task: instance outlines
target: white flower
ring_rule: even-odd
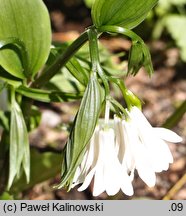
[[[86,151],[82,162],[76,171],[73,181],[74,182],[73,187],[79,183],[83,183],[78,189],[78,191],[82,191],[86,189],[90,184],[92,179],[94,178],[93,195],[97,196],[105,191],[109,196],[114,195],[121,189],[125,194],[129,195],[133,195],[133,189],[130,178],[127,173],[126,169],[123,169],[121,164],[118,158],[118,143],[115,142],[115,133],[113,128],[103,129],[99,126],[97,126],[93,136],[88,146]]]
[[[173,163],[173,158],[166,141],[174,142],[174,143],[182,141],[182,138],[175,133],[170,130],[163,128],[153,128],[142,113],[137,107],[133,107],[129,113],[128,111],[129,119],[127,120],[118,120],[116,117],[115,121],[120,129],[120,141],[123,136],[123,140],[121,144],[124,145],[119,156],[120,160],[124,167],[127,167],[127,171],[133,173],[135,168],[137,170],[140,177],[149,187],[155,186],[156,178],[155,173],[163,171],[168,169],[169,163]]]
[[[125,120],[114,116],[114,120],[108,120],[109,116],[106,111],[107,117],[104,125],[100,122],[96,128],[90,142],[87,146],[83,159],[81,163],[76,170],[71,188],[79,184],[83,184],[78,189],[78,191],[83,191],[88,187],[94,178],[93,191],[93,195],[97,196],[105,191],[109,195],[115,195],[120,189],[127,195],[133,195],[132,181],[134,176],[134,170],[136,169],[141,179],[150,187],[154,186],[156,181],[156,177],[155,173],[168,169],[169,164],[173,162],[173,158],[166,142],[165,141],[175,142],[180,142],[182,138],[170,130],[163,128],[153,128],[142,113],[137,107],[133,107],[128,114],[128,118]]]

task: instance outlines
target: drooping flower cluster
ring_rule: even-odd
[[[101,124],[101,123],[97,126],[88,146],[83,159],[76,171],[71,188],[81,183],[82,184],[78,189],[78,191],[82,191],[86,189],[94,178],[93,195],[97,196],[105,191],[109,195],[115,195],[120,189],[127,195],[133,195],[132,181],[134,177],[134,171],[136,169],[141,179],[150,187],[154,186],[156,181],[156,177],[155,173],[168,169],[169,164],[173,162],[173,158],[166,141],[175,143],[180,142],[182,138],[170,130],[163,128],[153,128],[142,113],[137,107],[133,106],[130,112],[128,110],[128,119],[122,119],[115,116],[114,119],[109,121],[106,127]]]

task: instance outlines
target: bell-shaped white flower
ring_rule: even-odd
[[[182,138],[172,131],[164,128],[156,128],[152,127],[140,110],[136,107],[133,107],[129,113],[128,111],[129,119],[120,121],[117,119],[115,120],[120,128],[122,132],[121,136],[123,136],[123,143],[124,147],[121,147],[126,150],[121,152],[124,152],[120,157],[121,162],[125,168],[127,166],[127,171],[133,173],[135,168],[137,170],[140,177],[149,187],[155,186],[156,178],[155,173],[163,171],[168,169],[169,164],[173,162],[173,158],[168,146],[165,141],[173,142],[174,143],[182,141]]]
[[[93,195],[97,196],[105,191],[109,195],[115,195],[121,189],[125,194],[129,195],[133,195],[133,189],[130,178],[127,173],[127,170],[122,169],[122,167],[118,157],[117,149],[118,149],[117,143],[115,141],[115,133],[113,128],[103,129],[99,126],[97,126],[93,136],[88,146],[86,151],[82,162],[76,171],[74,178],[74,186],[80,183],[83,183],[78,189],[78,191],[82,191],[86,189],[90,184],[92,179],[94,178]]]

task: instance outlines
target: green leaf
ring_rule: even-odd
[[[88,81],[88,75],[77,59],[74,57],[72,58],[71,58],[69,62],[66,65],[67,68],[70,72],[79,82],[85,86],[87,85]]]
[[[63,153],[62,174],[62,182],[58,186],[58,188],[64,187],[70,188],[76,168],[80,163],[82,159],[86,146],[90,140],[95,128],[100,112],[102,101],[101,89],[97,79],[94,74],[90,79],[89,84],[88,84],[81,103],[79,110],[77,114],[68,140],[65,149]]]
[[[9,84],[15,87],[17,87],[22,84],[22,80],[19,80],[21,79],[14,77],[16,76],[13,76],[5,71],[1,66],[0,68],[0,79]]]
[[[0,40],[4,40],[8,38],[18,38],[25,46],[27,52],[28,60],[27,70],[24,70],[20,57],[16,52],[8,48],[1,50],[0,55],[0,65],[7,71],[13,75],[20,78],[33,76],[43,66],[46,61],[49,54],[51,41],[51,34],[50,21],[49,17],[48,12],[43,2],[39,0],[5,0],[0,0],[0,6],[1,10],[0,17]]]
[[[16,52],[19,57],[22,64],[23,69],[26,71],[27,71],[28,59],[26,48],[23,42],[21,41],[17,38],[16,38],[10,37],[12,38],[7,38],[3,40],[0,40],[0,51],[7,49],[7,48],[11,50]],[[15,76],[19,78],[24,79],[24,75],[20,72],[19,72],[14,75]]]
[[[96,27],[100,27],[104,25],[115,25],[131,29],[140,24],[146,17],[148,13],[155,5],[158,1],[159,0],[95,0],[95,1],[92,7],[92,16],[93,22]]]
[[[17,102],[16,102],[14,98],[12,101],[11,108],[10,132],[10,143],[9,164],[9,171],[8,188],[10,188],[12,184],[15,177],[20,177],[21,166],[24,170],[26,175],[27,181],[28,183],[30,176],[30,154],[29,145],[28,134],[26,126],[22,112]]]
[[[18,86],[20,87],[16,89],[16,93],[17,92],[22,95],[35,100],[45,102],[60,102],[73,100],[78,99],[82,97],[82,95],[80,92],[79,94],[75,93],[69,93],[58,91],[51,91],[43,90],[39,89],[29,88],[25,86]]]

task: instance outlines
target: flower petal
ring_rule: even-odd
[[[154,133],[160,138],[166,141],[175,143],[183,141],[182,140],[182,138],[174,132],[168,129],[164,128],[156,127],[157,128],[153,128]]]
[[[104,169],[105,189],[106,191],[109,196],[112,196],[119,192],[121,185],[121,171],[122,173],[121,167],[121,163],[120,165],[119,161],[113,161],[112,159],[112,165],[110,162],[107,167],[106,165]]]
[[[151,125],[144,115],[138,108],[134,106],[134,108],[133,106],[129,114],[129,115],[132,120],[133,121],[134,121],[137,126],[138,124],[138,127],[146,128],[148,129],[153,127]]]
[[[149,130],[149,132],[147,133],[140,131],[140,138],[145,148],[146,154],[149,156],[148,163],[151,164],[152,168],[154,171],[155,172],[160,172],[163,170],[167,170],[169,166],[170,165],[168,164],[173,162],[173,158],[169,148],[168,149],[168,145],[161,139],[156,136],[157,135],[153,133],[153,130]]]
[[[167,170],[169,166],[170,165],[168,164],[173,162],[173,157],[167,144],[162,140],[158,140],[154,139],[152,142],[151,149],[149,149],[149,152],[152,164],[153,167],[155,172],[160,172],[164,170]]]
[[[142,144],[145,146],[147,154],[149,155],[149,165],[150,163],[154,172],[160,172],[163,170],[167,170],[169,166],[170,165],[168,164],[173,162],[173,158],[171,153],[167,145],[162,139],[163,138],[159,136],[158,131],[149,124],[147,124],[147,120],[146,120],[144,115],[136,108],[135,108],[131,117],[132,118],[132,122],[139,134],[139,138]],[[165,129],[160,131],[159,129],[160,133],[169,137],[170,135],[170,131]],[[165,131],[166,131],[166,135],[165,132]],[[174,138],[175,140],[175,135]]]
[[[156,178],[155,175],[153,168],[151,166],[150,160],[149,153],[145,147],[145,145],[141,142],[141,138],[140,140],[138,134],[136,131],[136,126],[133,121],[129,121],[131,122],[125,122],[124,127],[124,131],[125,129],[128,138],[127,138],[131,149],[131,153],[133,156],[135,161],[135,165],[137,170],[140,177],[147,185],[151,187],[155,185]]]
[[[97,196],[104,192],[105,190],[104,176],[103,167],[99,165],[100,166],[97,166],[94,179],[93,195],[93,196]]]
[[[115,147],[115,137],[114,130],[110,128],[110,129],[104,131],[100,131],[100,154],[102,154],[102,162],[104,175],[104,179],[105,189],[108,195],[115,195],[120,189],[120,182],[121,180],[120,176],[121,172],[121,165],[119,162],[117,155],[117,151]]]
[[[83,183],[78,189],[78,191],[82,191],[86,189],[89,185],[90,184],[93,177],[95,173],[95,168],[91,170],[85,178]]]
[[[123,127],[122,124],[122,120],[119,118],[115,116],[114,119],[114,124],[116,136],[116,142],[117,148],[118,158],[121,163],[122,161],[124,156],[125,150],[124,135]]]
[[[133,192],[133,187],[131,181],[131,180],[126,171],[126,170],[123,169],[122,172],[122,176],[121,176],[122,178],[121,189],[126,195],[131,196],[133,195],[134,191]]]
[[[150,187],[151,187],[155,186],[156,180],[155,172],[154,171],[150,165],[148,163],[148,158],[147,158],[145,153],[142,151],[141,150],[140,157],[136,158],[136,168],[141,179]]]

